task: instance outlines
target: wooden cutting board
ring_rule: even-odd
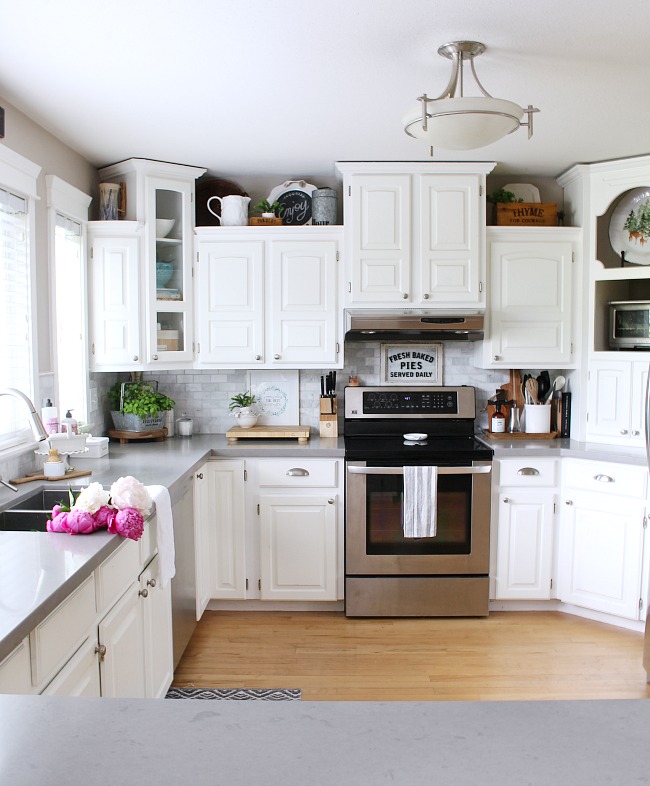
[[[299,442],[305,442],[309,440],[310,430],[309,426],[269,426],[257,425],[249,428],[235,427],[229,429],[226,433],[227,441],[234,442],[240,439],[252,438],[261,439],[298,439]]]
[[[64,477],[54,479],[46,478],[44,474],[39,473],[11,480],[9,482],[17,485],[29,482],[42,480],[65,481],[72,478],[87,476],[92,474],[92,470],[76,471],[67,472]]]

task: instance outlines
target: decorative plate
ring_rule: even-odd
[[[282,216],[283,225],[306,225],[312,223],[312,215],[311,208],[312,194],[316,187],[303,180],[286,181],[281,185],[274,188],[267,199],[272,204],[277,201],[283,209]]]
[[[521,183],[514,183],[510,184],[506,184],[503,188],[506,191],[514,193],[516,198],[528,203],[537,203],[541,202],[539,189],[531,184]]]
[[[643,187],[634,189],[626,193],[613,211],[609,225],[609,238],[612,247],[619,257],[624,251],[626,262],[642,265],[650,265],[650,188]]]

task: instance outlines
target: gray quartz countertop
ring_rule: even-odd
[[[650,783],[650,749],[646,741],[650,724],[650,704],[647,700],[456,702],[333,702],[91,699],[36,696],[0,696],[0,782],[14,786],[101,786],[145,781],[156,786],[198,786],[267,784],[271,786],[331,786],[338,783],[359,786],[411,786],[434,783],[440,786],[547,786],[552,785],[591,786]]]

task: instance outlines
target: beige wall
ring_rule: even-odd
[[[49,324],[50,320],[49,297],[47,225],[47,199],[45,183],[45,175],[55,175],[96,199],[98,178],[96,168],[77,153],[0,97],[0,104],[5,110],[5,137],[0,143],[42,167],[38,182],[38,194],[40,198],[36,206],[36,236],[35,240],[37,273],[37,312],[36,316],[39,371],[43,373],[52,371]]]

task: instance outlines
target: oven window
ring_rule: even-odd
[[[650,332],[650,328],[649,324],[650,316],[650,311],[647,309],[636,309],[632,310],[616,310],[615,315],[615,338],[648,339]]]
[[[366,480],[366,553],[370,555],[469,554],[471,550],[471,523],[472,475],[439,475],[437,498],[437,535],[432,538],[405,538],[403,534],[403,475],[367,475]]]

